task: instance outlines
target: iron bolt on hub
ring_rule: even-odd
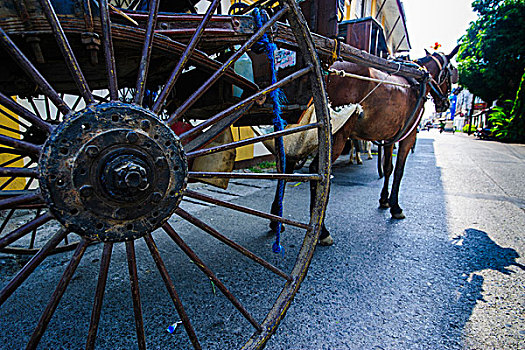
[[[89,107],[72,115],[55,129],[44,146],[40,166],[40,186],[44,197],[54,216],[72,231],[90,239],[105,241],[124,241],[139,238],[161,226],[171,215],[178,206],[187,183],[187,162],[178,138],[171,129],[150,112],[139,107],[120,103],[107,103]]]

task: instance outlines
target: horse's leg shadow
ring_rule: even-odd
[[[393,151],[393,145],[389,145],[391,146],[386,146],[382,147],[383,154],[383,166],[384,184],[381,193],[379,201],[379,208],[386,209],[390,207],[389,202],[389,179],[392,173],[393,169],[392,157]]]

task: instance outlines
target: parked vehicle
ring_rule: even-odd
[[[475,136],[480,139],[487,140],[492,140],[494,139],[494,135],[490,128],[478,128],[475,133]]]

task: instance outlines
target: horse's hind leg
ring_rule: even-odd
[[[349,164],[354,164],[353,160],[354,158],[354,150],[355,152],[354,140],[350,139],[346,142],[348,142],[350,147],[349,156]]]
[[[352,142],[353,142],[355,149],[356,160],[357,164],[363,164],[363,162],[361,158],[361,152],[362,148],[361,145],[361,141],[357,140],[353,140]]]
[[[383,164],[383,147],[378,145],[377,147],[378,151],[377,163],[377,167],[379,179],[383,178],[384,174],[383,169],[384,165]]]
[[[365,147],[367,154],[367,159],[369,160],[373,159],[372,154],[372,143],[369,141],[365,141],[365,143],[366,147]]]
[[[383,154],[383,166],[384,184],[381,192],[380,201],[379,199],[380,208],[384,209],[389,208],[389,178],[392,173],[393,169],[392,157],[393,151],[393,145],[389,145],[391,146],[386,146],[382,147]]]
[[[393,219],[404,219],[405,217],[401,208],[398,202],[398,197],[401,179],[402,179],[406,162],[406,160],[411,148],[415,141],[416,135],[415,130],[411,135],[404,140],[400,142],[399,146],[394,174],[392,189],[389,200],[390,210]]]

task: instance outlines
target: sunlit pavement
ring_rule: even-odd
[[[336,162],[326,222],[336,242],[333,247],[319,247],[301,290],[277,333],[269,343],[268,349],[525,349],[525,146],[477,140],[464,134],[439,133],[432,130],[420,132],[415,153],[409,156],[400,193],[400,204],[408,218],[401,221],[391,220],[389,212],[377,209],[382,180],[377,177],[376,160],[365,160],[363,165],[346,165],[348,155]]]

